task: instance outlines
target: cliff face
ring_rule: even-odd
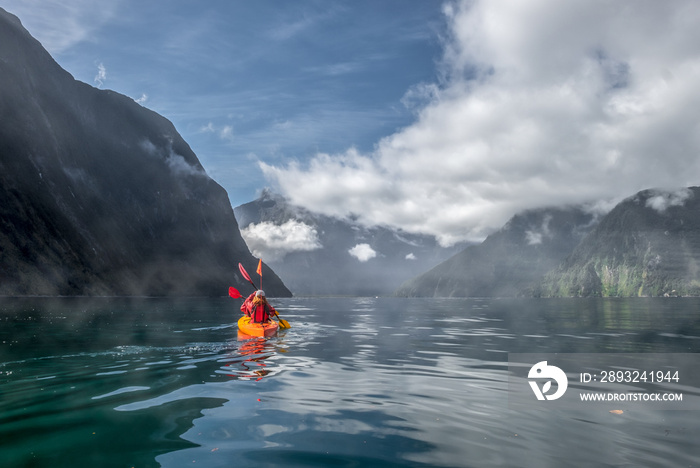
[[[693,187],[672,192],[655,190],[642,191],[618,204],[581,243],[560,267],[548,274],[536,294],[544,296],[627,296],[700,295],[700,187]]]
[[[427,272],[402,284],[395,292],[396,296],[417,297],[511,297],[519,295],[529,295],[545,274],[559,264],[574,248],[595,223],[594,216],[578,208],[552,208],[526,211],[513,217],[501,230],[489,236],[482,244],[470,246]]]
[[[0,9],[0,224],[0,295],[225,295],[229,285],[248,291],[236,268],[239,261],[254,270],[256,263],[241,236],[226,192],[206,174],[195,154],[168,120],[116,92],[99,90],[71,78],[21,25],[17,18]],[[286,296],[291,294],[274,273],[266,271],[265,283],[270,295]]]

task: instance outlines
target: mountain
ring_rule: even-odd
[[[404,281],[428,269],[464,248],[464,244],[453,246],[449,248],[441,247],[432,236],[416,235],[381,227],[366,228],[356,223],[314,213],[291,204],[281,196],[265,190],[259,199],[237,207],[234,211],[245,238],[252,251],[261,255],[277,272],[295,295],[354,295],[361,296],[388,295]]]
[[[674,191],[644,190],[624,200],[609,212],[563,263],[555,270],[548,274],[536,294],[543,296],[626,296],[700,295],[700,187],[692,187]]]
[[[73,79],[22,26],[19,19],[0,8],[0,236],[0,295],[225,295],[229,285],[247,288],[236,267],[239,261],[254,269],[256,262],[242,240],[226,191],[206,174],[195,154],[169,121],[119,93],[97,89]],[[269,294],[284,296],[292,294],[272,271],[266,277]]]
[[[525,294],[539,283],[543,275],[558,265],[575,247],[596,222],[595,216],[579,208],[567,207],[530,210],[514,216],[503,228],[487,237],[481,244],[468,247],[424,274],[405,282],[395,291],[395,295],[405,297],[510,297]]]

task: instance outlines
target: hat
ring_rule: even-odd
[[[265,297],[265,294],[263,290],[257,290],[255,294],[256,296],[260,296]]]

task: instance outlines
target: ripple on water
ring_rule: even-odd
[[[122,342],[105,350],[51,350],[46,356],[8,362],[0,367],[2,460],[18,460],[14,466],[50,466],[56,456],[63,467],[72,463],[64,448],[70,445],[86,464],[97,467],[112,462],[121,466],[206,466],[210,467],[275,465],[284,466],[570,466],[573,459],[587,466],[697,466],[697,423],[685,412],[626,411],[617,417],[607,411],[555,412],[540,408],[515,413],[508,408],[508,349],[530,349],[557,342],[587,350],[612,342],[634,347],[643,336],[656,337],[654,347],[695,347],[698,327],[692,322],[666,327],[667,316],[650,330],[609,328],[552,321],[547,329],[532,325],[539,316],[527,317],[527,310],[514,308],[512,320],[488,321],[489,301],[444,301],[439,309],[430,309],[430,301],[400,303],[402,312],[416,309],[412,316],[387,319],[374,312],[382,300],[292,300],[302,304],[284,317],[295,317],[292,330],[268,340],[237,341],[230,320],[162,325],[162,336]],[[321,308],[333,304],[335,316]]]

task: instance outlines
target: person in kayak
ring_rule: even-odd
[[[258,290],[250,295],[243,303],[241,306],[241,311],[247,316],[251,317],[251,322],[256,322],[261,323],[269,321],[271,317],[277,313],[275,309],[270,305],[266,299],[265,294],[263,290]]]

